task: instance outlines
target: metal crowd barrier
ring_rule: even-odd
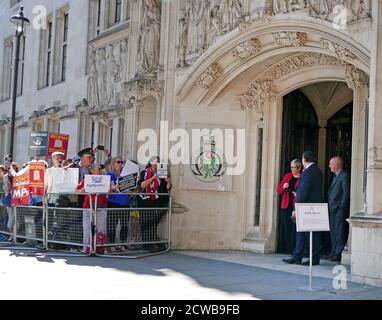
[[[168,194],[157,194],[159,198],[164,197],[168,197],[168,203],[166,206],[146,207],[134,206],[127,208],[99,208],[95,204],[93,248],[96,256],[131,258],[136,258],[140,255],[146,256],[160,254],[169,251],[171,246],[171,196]],[[129,193],[130,202],[142,202],[136,197],[147,196],[152,196],[152,194],[145,194]],[[98,194],[95,203],[98,204]]]
[[[8,240],[12,237],[13,233],[13,231],[9,230],[8,227],[8,220],[9,212],[12,209],[7,207],[3,204],[3,200],[5,196],[5,194],[0,192],[0,243],[3,244],[9,244]]]
[[[23,243],[33,250],[39,250],[46,255],[67,255],[96,256],[119,258],[139,258],[164,253],[170,250],[171,244],[171,196],[167,194],[157,194],[158,198],[164,197],[168,198],[168,204],[154,207],[150,207],[150,200],[146,200],[144,207],[138,208],[136,199],[142,196],[153,196],[148,194],[128,193],[130,203],[136,203],[126,208],[97,208],[99,194],[95,195],[95,205],[90,201],[91,208],[87,209],[83,208],[81,203],[87,194],[82,192],[67,194],[47,194],[44,198],[43,207],[34,206],[7,208],[0,203],[0,235],[7,238],[12,237],[13,244]],[[103,194],[103,196],[116,195],[124,195],[119,193]],[[12,242],[0,242],[8,247]],[[55,203],[51,203],[52,198]]]

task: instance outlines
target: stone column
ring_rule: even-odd
[[[320,129],[319,127],[318,147],[320,151],[318,155],[318,166],[320,167],[324,174],[325,174],[326,168],[327,167],[326,160],[326,147],[327,127],[327,120],[319,120],[318,124],[319,124]]]
[[[122,0],[121,11],[121,21],[126,21],[128,18],[128,14],[127,10],[128,8],[128,4],[129,0]]]
[[[365,116],[366,101],[369,94],[369,89],[366,84],[354,87],[353,114],[352,155],[352,172],[351,189],[350,210],[350,214],[358,213],[364,210],[364,196],[363,183],[364,161],[365,163],[364,155],[365,141],[366,143],[365,134],[365,125],[366,121]]]
[[[94,145],[91,147],[95,148],[94,147],[98,146],[99,142],[99,128],[100,122],[99,124],[99,119],[96,118],[92,121],[94,121],[94,143],[93,141]]]
[[[119,135],[120,127],[120,118],[112,118],[113,124],[112,144],[111,146],[112,154],[116,156],[119,155],[120,149],[120,143],[121,143]],[[126,155],[120,155],[120,156],[124,157]]]
[[[372,2],[372,12],[373,16],[372,29],[372,41],[370,75],[370,94],[369,117],[368,155],[367,190],[367,213],[370,215],[378,213],[382,213],[382,201],[381,197],[382,183],[382,134],[381,130],[382,126],[382,0],[376,0]]]

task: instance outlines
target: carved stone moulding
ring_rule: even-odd
[[[362,87],[366,87],[369,86],[369,78],[367,74],[361,70],[352,65],[348,64],[346,67],[345,79],[347,84],[349,88],[354,90]]]
[[[308,35],[306,33],[302,32],[298,32],[282,31],[283,32],[278,32],[272,33],[273,35],[274,40],[277,45],[287,47],[301,47],[305,45],[308,39]]]
[[[211,64],[199,77],[196,81],[197,84],[204,89],[209,89],[214,82],[221,76],[223,72],[223,68],[222,67],[219,63],[215,62],[216,63]]]
[[[149,79],[137,78],[122,84],[121,97],[121,105],[129,109],[136,106],[140,106],[145,98],[150,97],[154,97],[159,103],[163,95],[163,90],[164,86],[163,81],[153,80],[155,79]]]
[[[320,41],[321,44],[323,49],[334,53],[338,58],[342,60],[351,59],[355,59],[356,57],[350,50],[339,44],[333,41],[323,38],[321,38]]]
[[[235,48],[230,52],[232,56],[237,57],[241,59],[245,59],[256,54],[260,52],[262,48],[262,44],[261,43],[258,39],[254,38],[250,39],[241,43]]]

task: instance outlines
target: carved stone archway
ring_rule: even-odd
[[[235,83],[246,83],[247,88],[240,88],[241,92],[238,96],[237,107],[242,109],[246,115],[246,128],[250,137],[256,137],[254,130],[261,128],[266,143],[262,155],[262,171],[267,173],[261,177],[261,181],[256,181],[256,166],[247,166],[243,185],[246,195],[244,200],[243,239],[249,240],[242,243],[242,248],[263,252],[274,252],[276,247],[277,199],[275,191],[280,178],[279,168],[281,132],[280,127],[282,116],[282,99],[285,94],[306,85],[328,81],[346,82],[354,93],[354,135],[353,154],[362,154],[363,142],[364,102],[368,94],[368,77],[370,65],[370,52],[352,38],[335,30],[326,22],[319,21],[311,22],[294,20],[278,21],[272,19],[266,23],[262,21],[242,25],[241,30],[237,29],[227,36],[225,41],[210,48],[205,53],[186,74],[177,89],[177,102],[182,107],[197,106],[202,109],[211,105],[233,87],[237,90]],[[254,196],[256,189],[254,181],[261,184],[261,213],[259,225],[254,227]],[[352,190],[353,198],[352,206],[357,209],[362,200],[362,182],[361,175],[353,179]],[[257,147],[253,148],[248,143],[247,163],[258,163],[257,154]],[[355,156],[353,163],[353,172],[363,172],[363,159]],[[258,141],[251,141],[252,145],[258,145]],[[325,121],[320,121],[321,125],[325,125]],[[361,189],[360,196],[356,196]]]

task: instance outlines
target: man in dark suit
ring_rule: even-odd
[[[303,153],[302,161],[304,166],[304,170],[299,181],[296,197],[296,203],[323,203],[324,201],[322,194],[323,178],[322,172],[315,163],[315,159],[314,155],[310,150]],[[309,261],[302,263],[302,257],[305,244],[309,242],[309,232],[297,232],[296,237],[296,245],[291,259],[283,259],[284,262],[291,264],[298,264],[309,265]],[[313,258],[312,265],[318,265],[320,261],[319,255],[320,247],[320,240],[318,232],[313,232]]]
[[[328,193],[328,200],[330,223],[330,231],[332,248],[329,260],[334,261],[341,261],[341,255],[347,241],[346,220],[349,214],[350,198],[350,181],[349,174],[343,170],[343,160],[339,157],[335,157],[330,160],[329,165],[332,173],[334,173],[334,177]]]

